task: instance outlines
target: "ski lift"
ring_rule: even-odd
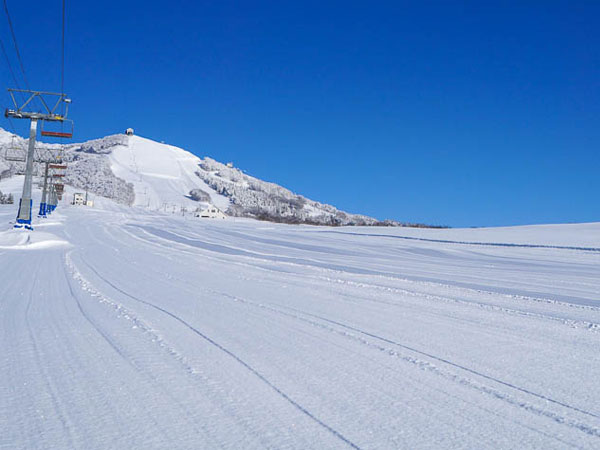
[[[66,124],[67,131],[56,131],[44,129],[44,125],[46,121],[42,120],[41,127],[41,135],[48,137],[68,138],[68,139],[72,138],[74,129],[74,122],[69,119],[62,119],[59,123]],[[63,129],[65,128],[63,124]]]
[[[26,162],[26,155],[25,148],[16,144],[14,135],[11,140],[11,144],[6,148],[5,152],[4,159],[8,161],[19,162]]]

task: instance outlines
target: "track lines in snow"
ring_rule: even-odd
[[[501,298],[505,301],[511,301],[521,300],[525,302],[553,305],[566,308],[600,312],[600,308],[592,306],[561,302],[557,300],[520,295],[508,294],[445,284],[437,282],[413,280],[390,274],[372,273],[363,273],[358,275],[378,277],[397,283],[409,284],[430,290],[449,289],[458,293],[453,296],[443,296],[420,291],[387,286],[372,283],[356,282],[328,276],[302,273],[303,278],[326,281],[331,283],[344,284],[357,287],[406,295],[432,301],[460,304],[464,306],[478,307],[491,311],[507,314],[556,322],[575,328],[595,332],[600,332],[600,323],[591,321],[571,319],[540,312],[534,312],[516,308],[516,306],[505,306],[465,298],[465,292],[469,296],[492,296],[497,299]],[[339,266],[329,267],[319,264],[312,261],[306,264],[309,260],[285,261],[274,261],[266,255],[250,254],[243,255],[252,261],[261,261],[260,264],[213,256],[205,253],[203,257],[227,262],[231,264],[253,268],[274,273],[281,273],[283,270],[266,266],[263,262],[274,263],[291,267],[304,268],[340,275],[357,275],[354,270],[345,270]],[[198,248],[198,246],[178,240],[172,241],[164,236],[160,237],[141,227],[142,232],[148,236],[152,236],[166,242],[175,242],[187,248]],[[147,243],[151,243],[157,246],[164,247],[161,243],[144,239],[137,234],[126,231],[133,237]],[[374,301],[397,306],[403,306],[397,303],[364,298],[370,301]],[[213,250],[213,248],[202,248],[202,250]]]
[[[490,311],[517,316],[546,320],[559,323],[573,328],[596,332],[600,332],[600,323],[591,321],[571,319],[545,313],[529,311],[501,305],[466,298],[466,294],[471,295],[475,294],[489,296],[502,297],[506,300],[543,303],[559,307],[600,312],[600,308],[589,306],[565,303],[548,299],[541,299],[532,297],[509,295],[488,291],[459,288],[439,283],[435,284],[437,288],[447,288],[455,290],[457,294],[452,296],[435,294],[402,288],[383,285],[372,283],[360,282],[324,276],[313,276],[314,279],[321,279],[327,282],[359,288],[409,296],[435,302],[452,303],[480,308]],[[399,303],[374,299],[364,297],[359,298],[395,306],[403,306]],[[411,280],[397,278],[392,281],[412,283]]]
[[[385,290],[397,293],[420,297],[435,301],[452,302],[478,307],[507,314],[514,314],[532,318],[556,321],[570,326],[585,325],[581,328],[595,331],[598,325],[597,323],[580,321],[567,320],[549,315],[527,312],[480,302],[475,302],[458,298],[449,297],[376,285],[350,282],[327,277],[302,274],[302,276],[337,283],[341,282],[355,286]],[[331,322],[333,324],[357,331],[366,335],[403,348],[471,373],[471,374],[522,392],[546,402],[561,406],[591,417],[600,418],[597,414],[583,410],[574,406],[490,376],[445,359],[402,344],[364,330],[355,329],[343,323],[320,316],[313,316],[319,319]],[[567,304],[546,299],[523,298],[527,301],[534,301],[564,307],[589,310],[597,310],[598,308],[586,306]],[[582,424],[575,424],[575,426],[598,437],[598,429]],[[566,419],[540,409],[539,414],[547,415],[558,422],[564,422]],[[467,290],[473,294],[500,295],[499,293]],[[236,261],[232,263],[254,266],[253,264],[247,264]],[[438,283],[434,287],[450,287]],[[311,314],[304,311],[295,310],[304,314]],[[228,295],[215,291],[214,294]],[[492,391],[488,391],[491,395],[497,395]],[[529,408],[536,412],[536,407]],[[402,303],[394,306],[402,307]],[[261,266],[261,269],[268,270]],[[411,281],[399,279],[401,281]]]
[[[178,352],[164,340],[160,334],[123,305],[98,291],[88,280],[84,278],[73,262],[70,253],[66,253],[65,262],[71,277],[80,284],[81,288],[91,296],[98,299],[99,302],[106,304],[116,311],[119,317],[122,317],[133,324],[133,329],[138,329],[142,332],[149,335],[150,339],[160,347],[167,351],[173,357],[180,362],[188,373],[196,374],[196,371],[183,355]],[[122,351],[110,344],[119,355],[126,357]]]
[[[303,321],[362,343],[413,364],[423,369],[431,371],[460,384],[472,388],[535,414],[549,418],[556,422],[570,426],[595,437],[600,436],[597,428],[565,417],[523,401],[518,400],[509,394],[473,381],[454,373],[443,370],[427,361],[409,356],[404,356],[389,348],[373,343],[371,339],[375,339],[404,349],[422,356],[467,372],[473,375],[534,397],[547,403],[551,403],[591,417],[598,418],[596,414],[589,412],[522,387],[504,381],[481,372],[449,360],[387,338],[383,336],[352,326],[342,322],[301,310],[280,305],[276,307],[270,304],[258,303],[222,292],[204,288],[198,288],[212,294],[228,298],[235,301],[244,303]],[[105,279],[103,280],[125,295],[132,297]],[[354,333],[359,333],[366,337],[359,337]],[[143,300],[135,298],[133,299],[148,304]],[[344,328],[346,330],[340,330],[336,327]]]
[[[579,408],[507,382],[446,359],[367,331],[331,319],[294,308],[279,305],[275,307],[269,304],[252,302],[253,301],[221,292],[211,291],[214,293],[234,301],[261,308],[296,319],[301,320],[310,324],[358,341],[366,345],[415,365],[423,369],[429,370],[466,386],[470,387],[538,415],[547,417],[558,423],[567,425],[595,437],[600,437],[600,430],[596,427],[573,420],[525,402],[520,401],[507,394],[455,374],[444,371],[429,362],[410,357],[400,355],[395,351],[354,335],[303,317],[301,315],[307,316],[363,335],[393,345],[467,372],[471,374],[535,397],[545,402],[554,404],[594,418],[600,418],[597,414]],[[284,311],[286,309],[294,312],[292,313]]]
[[[46,369],[46,365],[42,363],[42,358],[38,341],[35,336],[35,332],[30,322],[31,307],[33,302],[34,292],[36,292],[36,288],[41,267],[41,262],[37,262],[33,275],[24,317],[29,337],[31,341],[35,359],[40,372],[43,376],[47,394],[50,396],[51,402],[67,439],[71,447],[73,447],[72,421],[69,419],[67,411],[63,404],[61,403],[58,391]]]
[[[528,280],[517,273],[521,260],[501,281],[483,278],[490,273],[471,273],[472,283],[460,285],[436,278],[412,279],[399,268],[389,268],[395,274],[381,273],[377,256],[364,260],[364,269],[376,269],[377,273],[356,273],[351,266],[361,261],[293,250],[261,249],[237,235],[228,242],[216,230],[191,223],[184,227],[165,222],[150,228],[117,223],[88,230],[94,245],[77,254],[77,263],[100,289],[155,322],[185,354],[193,358],[196,351],[171,338],[185,335],[192,344],[196,339],[183,328],[188,326],[162,311],[156,315],[151,306],[138,308],[123,292],[164,308],[249,363],[293,399],[344,433],[349,428],[314,407],[310,383],[289,382],[279,374],[291,371],[281,364],[290,356],[273,361],[262,361],[261,348],[276,352],[289,347],[288,341],[273,345],[266,339],[282,335],[279,329],[260,331],[262,317],[266,323],[276,321],[289,327],[290,341],[299,340],[302,346],[322,338],[322,354],[341,361],[350,358],[339,349],[356,355],[359,366],[368,368],[370,359],[377,382],[368,383],[370,400],[377,403],[377,389],[386,380],[385,391],[412,406],[417,414],[437,406],[411,402],[411,394],[401,393],[400,380],[424,379],[423,391],[416,382],[417,391],[445,405],[453,394],[465,404],[455,412],[469,412],[484,421],[474,429],[485,431],[494,420],[510,430],[510,420],[523,428],[515,434],[529,437],[529,445],[551,438],[547,445],[562,448],[572,445],[592,448],[598,441],[598,413],[593,400],[597,393],[588,380],[571,390],[566,379],[571,367],[574,375],[583,374],[585,364],[578,357],[591,357],[595,339],[598,328],[600,309],[592,305],[575,305],[546,297],[555,295],[551,288],[531,291],[532,297],[520,295],[529,284],[505,291],[507,279]],[[574,263],[567,261],[545,272],[545,267],[531,273],[540,285],[561,273],[563,266],[570,270],[560,279],[578,286],[577,262],[596,255],[573,254]],[[211,343],[197,346],[215,355],[231,372],[257,386],[259,377],[226,352]],[[229,335],[228,314],[248,331],[254,323],[260,329],[246,348],[242,339]],[[594,282],[578,290],[568,284],[556,291],[558,300],[562,292],[577,298],[590,298]],[[552,354],[543,342],[553,339],[559,380],[543,371],[551,368]],[[233,293],[251,306],[218,305]],[[117,287],[110,286],[85,266],[79,256],[87,257],[89,264]],[[499,343],[498,356],[488,355],[484,349]],[[454,329],[460,349],[448,347]],[[344,388],[352,387],[354,372],[350,368]],[[132,286],[130,280],[148,280],[148,286]],[[158,236],[155,231],[165,225],[170,234]],[[476,335],[482,338],[481,344],[470,344],[469,338]],[[227,386],[229,381],[217,374],[220,386]],[[503,251],[494,250],[489,258],[502,257]],[[320,371],[320,357],[310,360]],[[251,311],[251,307],[266,308],[266,313]],[[428,326],[430,332],[441,331],[438,336],[427,337]],[[431,270],[435,271],[439,261],[430,261]],[[442,428],[445,416],[435,417]],[[527,352],[541,350],[527,360]],[[290,316],[287,321],[270,313]],[[249,404],[238,401],[234,403],[244,408]],[[507,360],[506,370],[497,362]],[[112,260],[116,267],[101,265]],[[355,420],[356,414],[339,420]],[[465,431],[465,422],[455,429]],[[424,421],[410,418],[416,425]],[[322,396],[324,403],[334,399]],[[254,419],[251,425],[263,427]],[[202,317],[216,319],[206,323]],[[310,423],[305,429],[316,431]],[[221,357],[211,346],[224,353]]]
[[[532,248],[549,249],[570,250],[590,252],[600,252],[600,248],[596,247],[570,246],[549,245],[539,244],[526,244],[508,243],[486,242],[451,240],[424,238],[394,235],[386,235],[370,233],[344,232],[329,230],[315,231],[318,233],[332,233],[357,236],[375,237],[382,238],[407,240],[416,241],[436,243],[455,244],[477,246],[505,247],[512,248]]]
[[[184,413],[181,419],[188,427],[201,430],[203,435],[212,437],[216,441],[210,431],[202,420],[195,420],[195,414],[188,406],[177,399],[175,395],[170,392],[170,386],[166,386],[161,382],[160,375],[145,367],[136,360],[135,355],[129,353],[121,346],[117,340],[110,336],[90,314],[86,312],[80,299],[81,293],[85,293],[100,302],[111,306],[117,312],[118,317],[122,317],[134,324],[132,328],[149,335],[151,341],[164,350],[180,364],[184,367],[186,373],[197,376],[201,374],[187,362],[185,358],[170,346],[147,324],[138,318],[131,312],[118,303],[100,293],[82,276],[73,263],[69,253],[65,257],[65,264],[63,268],[63,273],[70,293],[76,304],[78,310],[84,318],[122,361],[132,368],[134,372],[151,384],[157,392],[166,397]],[[163,420],[157,419],[152,415],[148,415],[148,419],[153,422],[153,427],[161,432],[165,442],[169,442],[172,438],[164,426]],[[130,396],[132,402],[138,401],[135,393],[127,391],[126,395]],[[79,284],[80,293],[72,286],[73,280]]]
[[[600,312],[600,308],[592,306],[567,303],[552,299],[531,297],[522,295],[516,295],[450,285],[443,283],[428,281],[418,281],[396,276],[389,276],[379,275],[373,276],[396,283],[408,284],[410,288],[403,288],[370,282],[358,282],[341,278],[342,275],[355,275],[354,273],[332,268],[310,267],[320,272],[330,273],[338,276],[319,275],[306,272],[301,274],[302,279],[320,280],[325,282],[381,292],[404,295],[429,301],[456,304],[463,306],[481,308],[488,311],[534,319],[545,320],[568,326],[572,328],[594,332],[600,332],[600,322],[562,317],[560,311],[531,311],[527,306],[528,302],[560,308],[564,311],[573,310]],[[269,261],[259,257],[251,257],[249,261],[261,261],[260,264],[203,254],[204,258],[235,265],[278,274],[285,272],[290,274],[301,275],[291,271],[287,272],[273,267],[265,266],[262,262]],[[128,234],[135,239],[158,248],[164,248],[161,242],[145,239],[134,233],[124,230]],[[404,307],[402,302],[389,301],[360,296],[360,299],[398,307]],[[277,264],[293,267],[306,268],[305,264],[286,261]],[[453,291],[452,295],[445,295],[433,294],[427,291],[439,291],[440,289]],[[142,228],[143,235],[157,237]],[[185,248],[197,248],[179,242]],[[481,301],[482,296],[489,298],[489,302]],[[164,238],[157,238],[161,241],[173,242]],[[196,253],[186,251],[190,256]],[[478,297],[476,300],[469,297]],[[185,279],[180,281],[185,284]]]
[[[468,372],[472,374],[505,386],[522,392],[538,398],[547,402],[553,403],[572,410],[586,415],[592,417],[600,419],[599,415],[593,413],[573,406],[532,391],[501,380],[452,361],[415,348],[361,329],[330,319],[317,315],[297,310],[297,311],[307,315],[362,334],[402,348],[418,354]],[[594,435],[600,437],[600,431],[594,429]]]
[[[239,424],[231,420],[240,419],[246,425],[244,416],[237,413],[235,404],[229,405],[230,400],[224,394],[204,372],[190,361],[153,327],[145,320],[139,317],[137,313],[110,297],[99,291],[91,282],[86,279],[75,265],[70,251],[65,257],[65,263],[69,274],[80,285],[81,290],[102,304],[106,305],[115,312],[118,318],[124,319],[132,323],[131,329],[135,330],[147,336],[150,341],[175,361],[183,369],[184,373],[191,376],[194,381],[193,386],[197,386],[200,380],[201,397],[206,398],[209,404],[205,405],[208,409],[204,411],[205,416],[194,419],[198,414],[193,405],[186,405],[188,396],[184,397],[185,404],[170,393],[172,386],[161,384],[161,370],[155,375],[151,367],[143,367],[135,361],[135,355],[122,355],[127,359],[134,358],[127,362],[141,375],[153,381],[153,390],[160,388],[185,414],[177,420],[188,423],[184,429],[201,429],[204,439],[210,439],[205,445],[209,448],[216,448],[221,447],[232,448],[231,444],[226,446],[223,442],[229,439],[218,433],[220,423],[208,423],[205,418],[221,412],[226,416],[222,419],[227,423],[234,426]],[[222,410],[215,410],[211,403],[217,403]],[[155,425],[159,430],[165,425],[155,421]],[[159,359],[161,366],[165,366],[165,359]],[[85,265],[89,267],[88,263],[84,261]],[[165,442],[169,442],[168,438]]]
[[[177,315],[165,309],[132,295],[120,288],[100,274],[82,257],[81,260],[98,278],[118,292],[135,301],[141,303],[165,314],[180,323],[192,332],[207,342],[232,358],[240,364],[275,392],[283,399],[293,406],[297,410],[309,418],[314,422],[326,430],[349,447],[359,450],[360,447],[338,431],[320,419],[280,389],[260,372],[240,357],[205,334]],[[105,302],[110,303],[118,309],[128,315],[129,318],[135,320],[140,324],[140,320],[134,319],[120,304],[113,302],[93,288],[89,282],[83,278],[70,259],[66,262],[71,268],[74,275],[82,282],[86,284],[87,289],[92,290],[99,294]],[[146,325],[145,329],[150,329]]]
[[[360,282],[339,278],[343,275],[354,275],[353,273],[335,269],[318,269],[330,273],[339,277],[302,273],[304,279],[320,280],[330,283],[394,294],[399,294],[431,301],[457,304],[464,306],[481,308],[489,311],[524,317],[551,321],[574,328],[594,332],[600,332],[600,322],[566,318],[559,315],[552,315],[552,311],[542,312],[526,311],[527,302],[550,305],[559,308],[573,310],[592,311],[600,314],[600,308],[593,306],[562,302],[557,300],[520,295],[508,294],[497,292],[450,285],[443,283],[418,281],[400,277],[377,275],[373,277],[383,279],[396,283],[409,284],[411,289],[384,285],[373,282]],[[251,263],[245,263],[236,261],[232,264],[254,267],[256,269],[274,273],[282,273],[279,270]],[[402,307],[402,303],[374,299],[369,297],[359,297],[364,300],[395,306]],[[454,291],[452,295],[433,294],[426,291],[436,291],[441,289]],[[489,298],[490,302],[466,298],[475,296]],[[509,306],[493,303],[500,299],[512,305]],[[283,263],[289,265],[298,265],[294,263]],[[521,304],[513,304],[517,301]],[[419,286],[420,290],[414,289]]]
[[[578,304],[579,299],[575,298],[573,302],[525,295],[518,290],[508,289],[503,292],[499,292],[476,286],[471,286],[458,282],[451,285],[446,282],[435,281],[418,276],[407,277],[393,272],[371,269],[333,262],[327,262],[309,257],[290,257],[247,251],[242,248],[225,246],[220,244],[215,244],[193,237],[188,237],[146,226],[129,225],[129,229],[139,229],[147,235],[170,244],[174,243],[184,248],[195,248],[202,252],[207,258],[209,254],[219,255],[234,264],[240,264],[240,261],[232,258],[237,256],[252,261],[259,261],[274,265],[304,268],[308,270],[318,270],[354,276],[368,276],[379,277],[402,283],[412,283],[421,286],[429,286],[433,289],[438,288],[469,292],[475,294],[495,295],[501,297],[552,304],[593,311],[600,311],[599,307],[586,304]],[[599,328],[600,324],[587,321],[567,321],[566,324],[595,331]],[[163,246],[158,240],[145,239],[134,233],[129,234],[158,246]],[[249,265],[267,270],[278,271],[277,269],[270,269],[264,266],[250,263]],[[523,311],[514,310],[514,314],[534,315]],[[445,300],[461,301],[449,297]],[[511,308],[506,308],[505,312],[509,313]]]
[[[108,334],[104,332],[88,314],[84,310],[78,296],[73,289],[67,273],[67,267],[71,268],[75,267],[69,261],[64,268],[64,274],[67,285],[72,298],[74,299],[79,311],[84,318],[96,331],[109,346],[126,362],[139,371],[139,369],[125,354],[122,350],[113,340]],[[72,277],[73,279],[73,272]]]

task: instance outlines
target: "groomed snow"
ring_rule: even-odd
[[[114,147],[109,156],[113,173],[118,177],[134,185],[135,199],[134,205],[156,210],[164,207],[168,210],[174,206],[194,209],[198,207],[199,203],[187,197],[192,189],[201,188],[211,196],[211,203],[223,210],[227,209],[229,205],[229,199],[216,193],[194,173],[199,169],[200,158],[180,148],[160,143],[138,136],[130,136],[126,138],[127,144]]]
[[[600,273],[600,224],[453,230],[338,228],[280,225],[248,220],[201,220],[123,207],[99,198],[94,208],[63,205],[31,233],[10,230],[16,205],[0,205],[0,269],[3,277],[0,301],[0,448],[47,449],[240,449],[287,448],[436,449],[443,448],[526,449],[600,448]],[[34,243],[58,242],[62,245],[28,246],[29,235]],[[149,168],[139,168],[141,176],[148,177]],[[10,191],[3,180],[0,190]]]

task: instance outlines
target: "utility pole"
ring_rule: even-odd
[[[14,228],[24,228],[29,230],[33,229],[31,223],[33,166],[35,154],[35,145],[37,134],[37,127],[38,121],[42,120],[42,136],[60,137],[64,137],[68,138],[72,137],[73,123],[66,118],[68,113],[68,107],[71,102],[64,93],[55,93],[38,91],[15,89],[7,89],[10,95],[14,105],[14,109],[6,109],[5,113],[5,117],[9,118],[26,119],[30,119],[30,133],[26,161],[25,176],[22,194],[19,204],[19,208]],[[64,123],[66,121],[71,124],[71,131],[67,133],[63,132],[43,131],[43,125],[44,121]],[[25,108],[33,102],[37,97],[45,110],[44,112],[27,111]],[[27,100],[20,104],[17,100],[15,95],[16,91],[22,94],[28,94]],[[45,100],[49,97],[58,98],[52,107]],[[58,113],[58,107],[65,104],[65,111],[64,116]]]

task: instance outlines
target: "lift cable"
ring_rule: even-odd
[[[8,22],[12,37],[13,41],[20,67],[23,78],[25,82],[25,85],[28,90],[30,89],[24,68],[23,62],[21,56],[18,45],[12,22],[8,8],[6,0],[4,0],[4,9]]]
[[[14,81],[17,88],[20,89],[20,86],[18,81],[16,77],[9,58],[2,40],[0,38],[0,47],[4,56],[6,62],[13,80]]]
[[[65,52],[65,6],[66,0],[62,0],[62,23],[61,46],[61,94],[64,94],[64,86]],[[62,102],[61,109],[61,114],[64,115],[65,107],[64,101]],[[64,123],[61,123],[61,131],[64,131]]]
[[[2,40],[0,38],[0,47],[4,56],[6,62],[13,80],[18,89],[20,89],[20,87],[17,79],[15,75],[9,58]],[[16,134],[16,130],[13,122],[11,117],[7,117],[11,128],[13,132],[13,134]],[[23,93],[21,93],[21,97],[23,98]]]
[[[23,62],[17,41],[12,21],[6,0],[3,0],[5,15],[6,15],[10,30],[20,68],[25,84],[27,90],[31,90],[30,89]],[[41,105],[41,106],[43,110],[43,105]]]
[[[64,78],[65,56],[65,5],[66,1],[64,0],[62,2],[62,25],[61,48],[61,94],[64,94]]]

